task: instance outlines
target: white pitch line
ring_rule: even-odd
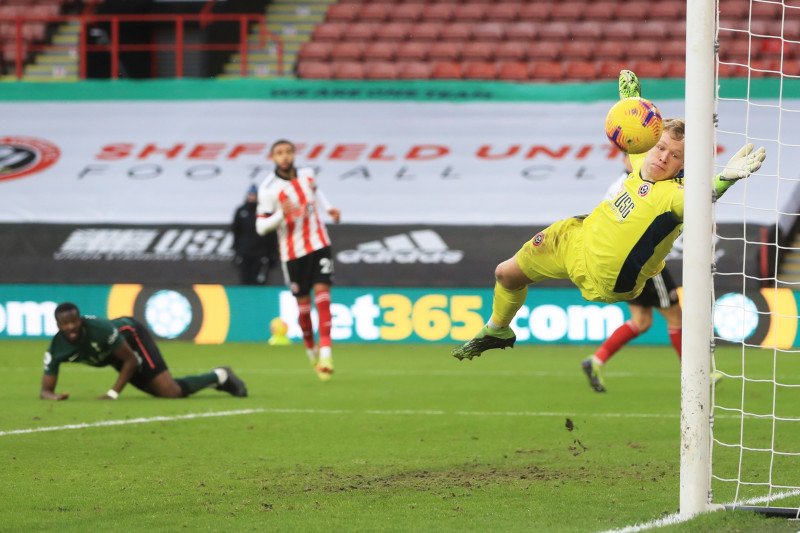
[[[618,529],[608,530],[601,533],[635,533],[651,529],[682,523],[690,520],[698,516],[684,516],[679,513],[675,513],[655,520],[645,523],[628,526]],[[739,502],[735,505],[749,506],[772,502],[789,497],[800,495],[800,490],[794,490],[781,493],[777,493],[770,496],[755,497],[750,499]],[[729,503],[712,510],[717,512],[724,507],[734,505],[734,503]]]

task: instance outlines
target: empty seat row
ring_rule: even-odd
[[[573,2],[554,3],[501,1],[495,2],[485,0],[481,2],[459,3],[447,2],[421,3],[372,2],[368,3],[346,1],[333,4],[327,10],[326,19],[330,21],[352,22],[357,20],[381,22],[386,21],[512,21],[517,20],[574,22],[581,20],[610,21],[615,20],[641,21],[645,17],[651,20],[680,20],[686,15],[684,5],[679,2],[651,2],[638,0],[622,3],[605,1],[591,2]]]
[[[631,67],[631,64],[615,62],[588,62],[584,61],[566,62],[483,62],[479,61],[463,62],[448,61],[428,62],[409,61],[399,62],[382,61],[368,62],[342,61],[332,62],[302,62],[298,69],[298,76],[302,78],[367,79],[479,79],[492,80],[497,79],[522,81],[535,80],[551,82],[556,81],[582,81],[600,79],[616,79],[621,68]],[[643,77],[684,77],[684,62],[674,62],[667,66],[661,62],[643,62],[633,63],[633,68]]]
[[[320,24],[313,30],[312,37],[313,41],[338,41],[345,40],[362,42],[371,40],[394,41],[412,40],[417,41],[449,40],[454,41],[483,40],[567,40],[571,39],[599,41],[606,40],[614,40],[618,41],[644,39],[650,40],[685,39],[685,23],[668,24],[661,21],[654,21],[638,23],[617,21],[605,24],[589,22],[571,24],[561,23],[540,23],[528,22],[506,23],[431,22],[417,23],[402,22],[388,23],[346,23],[328,22]]]

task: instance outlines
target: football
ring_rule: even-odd
[[[606,116],[605,131],[608,139],[622,151],[631,154],[639,154],[647,151],[657,143],[661,136],[663,128],[663,122],[662,117],[658,109],[653,103],[646,99],[638,97],[624,98],[613,105]]]

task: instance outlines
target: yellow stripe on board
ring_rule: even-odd
[[[203,310],[203,322],[199,331],[194,340],[199,344],[222,344],[226,339],[230,324],[230,309],[226,291],[222,285],[194,285],[193,288],[201,302]]]
[[[111,319],[123,316],[133,316],[134,312],[134,307],[137,297],[142,289],[142,285],[136,284],[116,284],[111,287],[108,299],[107,308],[107,317]]]
[[[798,325],[798,311],[796,302],[792,289],[761,289],[761,293],[770,308],[770,327],[761,345],[767,348],[784,349],[791,348],[796,337]]]

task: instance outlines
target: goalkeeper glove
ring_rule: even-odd
[[[620,99],[622,99],[641,96],[641,86],[638,78],[634,72],[629,70],[621,70],[619,77],[619,93]]]
[[[748,143],[736,152],[730,159],[721,173],[716,176],[715,183],[715,189],[718,197],[722,195],[731,185],[737,181],[748,177],[760,168],[766,156],[765,148],[761,147],[754,151],[754,144]]]

